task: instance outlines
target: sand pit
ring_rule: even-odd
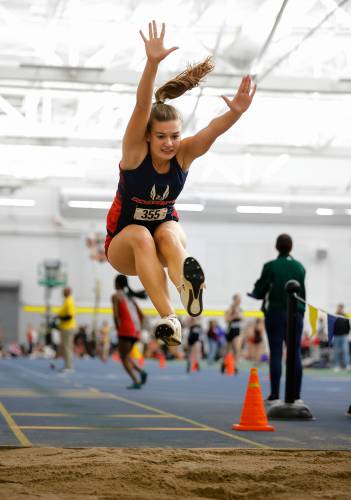
[[[34,499],[57,500],[139,500],[205,499],[278,499],[282,500],[307,499],[349,499],[351,488],[351,451],[325,451],[214,449],[129,449],[89,448],[80,449],[33,448],[29,449],[0,449],[0,498],[4,500]]]

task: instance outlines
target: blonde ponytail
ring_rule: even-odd
[[[174,78],[166,83],[155,92],[156,103],[163,103],[167,99],[173,99],[179,97],[187,91],[199,85],[200,82],[214,69],[214,65],[212,61],[212,57],[208,56],[203,62],[195,65],[189,65],[186,70],[179,74]]]
[[[173,99],[182,95],[187,91],[199,85],[202,80],[214,69],[214,65],[212,61],[212,57],[208,56],[203,62],[195,65],[189,65],[186,70],[167,82],[155,92],[155,97],[156,101],[152,107],[149,120],[147,126],[147,130],[150,131],[153,120],[161,122],[176,120],[182,120],[181,116],[175,107],[164,103],[164,101],[168,99]]]

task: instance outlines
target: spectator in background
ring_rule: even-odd
[[[110,327],[108,321],[104,320],[99,331],[99,350],[101,358],[101,360],[105,362],[108,361],[110,349]]]
[[[215,320],[210,320],[208,325],[207,336],[208,343],[207,360],[207,364],[211,364],[215,361],[218,354],[219,344],[219,335],[217,323]]]
[[[38,332],[36,331],[31,323],[30,322],[27,326],[26,330],[27,350],[28,355],[31,355],[38,341]]]
[[[320,346],[321,348],[329,346],[328,345],[328,333],[325,319],[321,316],[318,318],[317,329],[317,334],[319,341]]]
[[[255,363],[259,363],[261,359],[261,356],[264,352],[264,337],[265,333],[264,322],[262,318],[256,318],[252,330],[252,334],[247,338],[248,344],[248,359],[255,362]]]
[[[270,351],[270,374],[271,392],[266,401],[269,405],[279,400],[282,365],[283,345],[286,341],[287,319],[287,293],[284,287],[289,280],[297,280],[300,285],[299,295],[305,300],[305,270],[302,264],[290,255],[293,245],[292,238],[287,234],[280,234],[276,241],[276,248],[279,254],[277,258],[264,264],[260,278],[255,283],[253,292],[249,296],[258,299],[263,299],[262,309],[265,315],[265,323]],[[298,309],[297,316],[297,330],[295,334],[295,347],[296,351],[294,372],[295,388],[294,399],[299,401],[302,381],[301,344],[301,338],[303,327],[303,319],[305,308],[305,304],[299,301],[297,305]]]
[[[311,340],[309,332],[306,330],[304,330],[302,335],[301,342],[301,347],[300,345],[302,359],[307,360],[305,359],[310,360],[311,358]]]
[[[77,356],[82,358],[86,356],[90,353],[89,346],[87,330],[88,329],[87,325],[79,325],[78,330],[74,336],[74,349],[75,353]]]
[[[229,308],[225,313],[224,319],[227,323],[227,327],[226,340],[227,340],[226,353],[227,354],[231,351],[233,352],[235,359],[236,372],[238,371],[237,368],[240,359],[241,343],[242,343],[240,334],[241,334],[243,315],[241,305],[241,297],[239,294],[235,294],[232,299],[232,303]]]
[[[17,342],[11,342],[8,348],[8,354],[12,357],[22,357],[24,353],[24,351],[21,345]]]
[[[332,348],[329,344],[328,336],[328,332],[325,318],[319,317],[317,329],[317,334],[319,341],[319,348],[318,352],[320,364],[319,366],[322,368],[330,368],[332,355]]]
[[[186,370],[188,374],[193,369],[200,370],[201,350],[201,344],[202,336],[203,332],[200,320],[196,318],[190,317],[187,321],[187,325],[189,329],[187,340],[188,345],[187,350],[187,366]]]
[[[350,359],[348,341],[348,335],[350,331],[350,323],[346,316],[343,304],[338,304],[336,312],[337,316],[345,316],[345,319],[340,317],[336,318],[334,326],[333,335],[334,367],[334,371],[339,371],[342,367],[347,369],[347,371],[351,369],[350,363]]]
[[[64,367],[63,372],[73,372],[73,338],[75,330],[77,326],[76,319],[76,310],[71,288],[65,287],[63,290],[63,294],[64,300],[57,317],[59,321],[59,328],[61,340],[61,347],[64,360]]]

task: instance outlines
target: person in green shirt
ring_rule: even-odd
[[[262,309],[265,316],[265,324],[270,350],[270,374],[271,392],[267,399],[267,403],[279,402],[280,384],[282,365],[283,345],[286,341],[287,321],[287,293],[284,287],[289,280],[295,280],[299,282],[300,286],[299,296],[305,300],[305,270],[302,264],[290,255],[293,245],[292,238],[287,234],[280,234],[276,241],[276,248],[279,253],[277,258],[264,264],[260,278],[256,281],[253,291],[248,295],[257,299],[263,299]],[[297,328],[295,339],[296,354],[295,359],[295,401],[300,400],[300,395],[302,380],[302,369],[300,344],[303,327],[303,319],[305,308],[305,303],[298,301]]]

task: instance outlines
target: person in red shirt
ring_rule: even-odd
[[[130,356],[134,344],[140,340],[141,330],[142,326],[143,314],[136,302],[134,297],[142,298],[146,298],[145,291],[135,292],[129,287],[128,281],[126,276],[121,274],[116,276],[115,281],[115,287],[116,291],[111,298],[113,310],[113,315],[114,321],[118,335],[118,348],[124,369],[131,378],[134,383],[128,389],[140,389],[142,385],[146,383],[147,377],[147,373],[138,366]]]

